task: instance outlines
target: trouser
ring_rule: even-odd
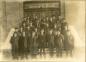
[[[56,48],[56,55],[58,56],[62,56],[62,49]]]
[[[16,48],[12,48],[12,55],[13,59],[17,59],[18,57],[18,49]]]

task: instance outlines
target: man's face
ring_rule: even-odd
[[[25,23],[23,23],[23,26],[25,26]]]
[[[57,31],[54,31],[54,35],[57,35]]]
[[[27,18],[24,18],[24,22],[26,19]]]
[[[29,16],[28,19],[30,18]]]
[[[35,28],[35,32],[37,32],[37,28]]]
[[[69,36],[71,34],[69,30],[67,33]]]
[[[44,30],[41,30],[41,34],[43,35]]]
[[[67,30],[67,26],[65,26],[65,30]]]
[[[23,28],[20,28],[21,32],[23,31]]]
[[[50,20],[52,23],[53,20],[51,16]]]
[[[35,36],[35,32],[33,32],[32,35],[33,38]]]
[[[35,16],[36,19],[39,17]]]
[[[25,37],[25,32],[23,32],[23,36]]]
[[[32,27],[32,23],[30,23],[31,28]]]
[[[53,19],[56,19],[55,15],[54,17],[53,15]]]
[[[57,31],[57,35],[60,35],[60,31]]]
[[[55,23],[54,28],[57,28],[56,24]]]
[[[14,36],[15,37],[18,35],[15,33]]]
[[[15,29],[16,33],[18,30],[19,29]]]
[[[49,24],[45,24],[47,25],[48,28],[49,26]]]
[[[27,26],[28,30],[30,29],[29,25],[28,28]]]
[[[46,19],[48,20],[48,16]]]
[[[52,34],[52,32],[54,31],[50,30],[50,34]]]

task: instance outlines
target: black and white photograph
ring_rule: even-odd
[[[7,62],[15,62],[15,61],[19,62],[23,61],[24,62],[45,62],[85,62],[85,26],[86,12],[85,7],[86,3],[85,0],[0,0],[0,62],[4,61]]]

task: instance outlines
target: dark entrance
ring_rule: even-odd
[[[39,17],[44,17],[49,16],[47,17],[53,16],[57,16],[57,17],[61,15],[60,10],[60,1],[59,0],[57,1],[26,1],[23,3],[24,13],[24,17],[26,17],[35,15]]]

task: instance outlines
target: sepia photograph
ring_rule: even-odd
[[[84,0],[0,0],[0,62],[20,62],[24,61],[22,62],[85,62],[85,26],[86,17],[85,19],[86,12],[85,8],[86,4],[86,1]]]

